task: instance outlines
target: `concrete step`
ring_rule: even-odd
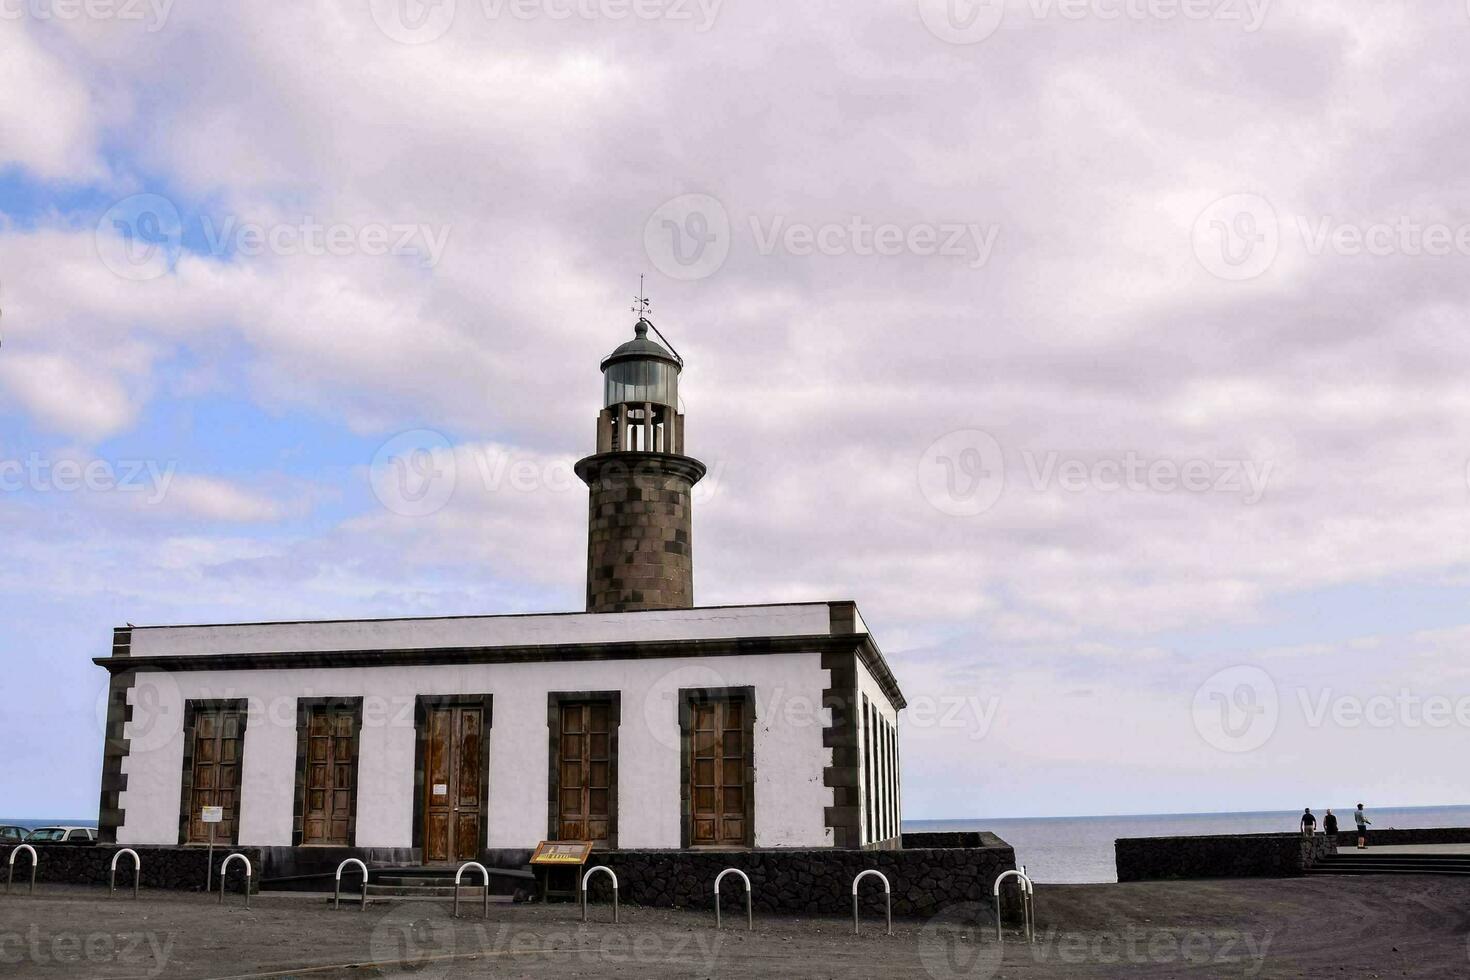
[[[380,887],[417,889],[428,888],[442,888],[451,899],[457,865],[412,866],[378,866],[370,869],[370,890]],[[490,888],[492,895],[534,894],[536,888],[535,876],[529,869],[513,868],[489,868]],[[330,871],[271,879],[260,883],[264,889],[331,892],[335,884],[335,875]],[[469,868],[462,877],[462,896],[470,893],[471,888],[478,897],[484,881],[478,871]],[[342,885],[344,891],[356,895],[361,881],[360,871],[353,866],[343,872]]]
[[[372,883],[367,888],[368,897],[416,897],[453,898],[455,891],[452,880],[446,885],[395,885]],[[479,901],[484,891],[483,886],[462,884],[459,889],[461,901],[471,900]]]
[[[429,902],[447,905],[452,904],[452,894],[446,897],[435,895],[410,894],[404,895],[374,895],[370,892],[367,901],[369,906],[405,903],[422,903]],[[462,889],[460,899],[461,909],[472,913],[483,904],[483,899],[478,893],[471,901]],[[359,894],[342,894],[341,906],[344,910],[350,907],[359,907],[363,903]],[[512,896],[490,895],[490,904],[495,905],[512,904]],[[329,906],[333,903],[333,899],[329,897],[325,900]]]
[[[1374,855],[1351,853],[1323,857],[1308,872],[1314,874],[1399,874],[1470,875],[1470,859],[1459,855],[1403,854],[1388,854]]]
[[[382,875],[410,877],[453,877],[459,866],[452,864],[397,866],[375,866],[372,870],[373,876]],[[491,866],[487,869],[492,877],[505,877],[519,879],[535,879],[535,874],[529,867],[509,868]],[[465,874],[479,874],[474,869],[468,869]]]
[[[1369,856],[1345,855],[1330,856],[1322,859],[1317,863],[1328,865],[1349,864],[1366,866],[1387,865],[1422,864],[1435,866],[1458,867],[1470,867],[1470,858],[1459,856],[1446,856],[1419,854]]]
[[[1364,870],[1371,870],[1379,868],[1390,869],[1418,868],[1428,870],[1463,870],[1470,871],[1470,866],[1458,864],[1440,864],[1432,862],[1414,861],[1403,862],[1378,862],[1370,863],[1348,862],[1332,862],[1319,864],[1315,867],[1337,869],[1348,868]]]
[[[1470,876],[1470,870],[1405,868],[1380,867],[1376,868],[1350,868],[1314,867],[1305,873],[1312,875],[1422,875],[1447,876]]]

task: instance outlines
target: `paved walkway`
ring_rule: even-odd
[[[722,980],[889,980],[1069,980],[1246,976],[1251,977],[1466,976],[1466,908],[1470,908],[1470,877],[1364,876],[1038,886],[1036,943],[1028,945],[1012,930],[1003,946],[995,941],[989,901],[947,911],[929,921],[898,919],[889,937],[879,916],[865,916],[858,936],[845,916],[757,916],[751,933],[734,907],[716,932],[711,912],[624,907],[616,926],[606,905],[595,905],[585,925],[575,904],[494,906],[487,921],[471,908],[462,919],[451,918],[448,902],[408,903],[332,912],[324,897],[261,893],[245,911],[242,898],[144,890],[140,899],[107,899],[105,889],[43,884],[35,894],[0,895],[0,977],[33,980],[179,978],[355,980],[410,976],[415,980],[477,980],[484,977],[565,980],[630,976],[656,978],[718,977]]]
[[[1371,855],[1413,854],[1424,855],[1470,855],[1470,843],[1456,843],[1373,846],[1370,842],[1370,846],[1360,852],[1355,846],[1339,846],[1338,855],[1352,855],[1356,854]]]

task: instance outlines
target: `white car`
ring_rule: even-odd
[[[92,844],[97,842],[97,831],[93,828],[67,826],[40,827],[31,831],[24,841],[34,845],[40,843],[49,844]]]

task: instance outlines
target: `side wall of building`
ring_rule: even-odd
[[[245,699],[249,713],[243,741],[239,841],[242,846],[289,846],[292,842],[297,761],[297,702],[299,698],[363,698],[359,747],[355,847],[412,847],[415,786],[415,699],[421,695],[490,695],[493,699],[489,728],[488,848],[528,848],[547,836],[549,763],[548,693],[582,691],[621,691],[618,761],[619,847],[678,848],[682,838],[679,705],[683,689],[754,688],[754,846],[822,847],[834,843],[822,815],[833,799],[822,778],[832,752],[823,746],[822,696],[829,680],[818,653],[793,653],[702,658],[452,665],[139,672],[126,698],[133,716],[124,726],[129,754],[121,761],[127,784],[117,800],[123,817],[116,836],[120,844],[178,844],[184,750],[182,726],[186,701]]]
[[[860,659],[857,665],[859,703],[859,784],[862,803],[862,839],[864,846],[900,847],[901,817],[898,755],[898,712],[878,682]]]

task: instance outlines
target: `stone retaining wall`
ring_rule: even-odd
[[[1309,839],[1299,834],[1232,835],[1119,839],[1114,842],[1117,874],[1119,882],[1183,879],[1246,877],[1290,877],[1300,875],[1322,857],[1336,852],[1336,843],[1320,833]]]
[[[62,845],[33,845],[39,857],[36,883],[107,885],[112,858],[120,848],[109,845],[82,846]],[[204,891],[208,851],[200,848],[138,846],[133,848],[141,858],[141,887],[193,891]],[[261,849],[247,847],[215,847],[214,852],[214,888],[218,888],[218,866],[230,852],[242,852],[252,864],[252,891],[258,891],[262,875]],[[14,872],[15,890],[27,887],[30,880],[30,855],[23,851],[15,858]],[[132,857],[124,856],[118,861],[117,888],[132,889]],[[228,874],[229,891],[239,891],[244,880],[243,865],[235,860]],[[0,874],[8,874],[8,865],[14,845],[2,845],[0,849]]]
[[[713,910],[712,884],[720,871],[731,866],[747,872],[752,882],[754,909],[767,913],[850,914],[852,881],[858,872],[872,867],[889,877],[895,916],[927,916],[952,905],[967,903],[991,904],[993,882],[1004,871],[1015,868],[1015,851],[994,835],[985,834],[985,846],[909,848],[877,851],[776,849],[748,851],[613,851],[595,854],[590,864],[606,864],[618,875],[620,900],[639,905]],[[865,914],[882,916],[884,907],[882,883],[871,877],[863,881],[859,903]],[[722,900],[727,911],[743,909],[743,885],[734,875],[722,882]],[[593,901],[610,901],[611,891],[606,875],[599,875],[588,885]]]

